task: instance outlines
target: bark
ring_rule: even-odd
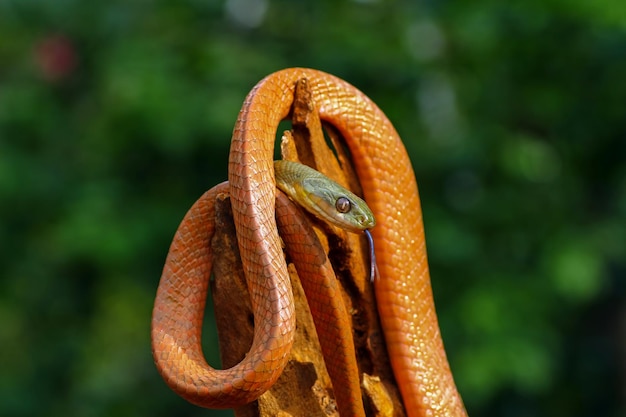
[[[389,362],[378,317],[373,290],[369,276],[369,253],[367,243],[363,236],[347,232],[311,218],[314,228],[327,252],[343,290],[343,299],[352,317],[355,351],[360,369],[362,393],[367,416],[405,416]],[[333,388],[324,363],[315,329],[303,291],[293,264],[288,264],[296,305],[297,331],[289,362],[276,384],[256,401],[235,410],[236,417],[270,416],[321,417],[338,416],[334,401]],[[216,231],[212,244],[215,262],[213,273],[212,290],[223,367],[228,368],[242,360],[250,348],[254,329],[254,323],[244,274],[241,266],[228,195],[223,195],[218,200],[216,211]],[[291,117],[293,130],[284,132],[281,142],[281,152],[283,159],[299,161],[320,171],[358,194],[362,194],[358,179],[352,167],[347,148],[333,126],[324,126],[329,140],[325,139],[320,119],[311,99],[306,80],[298,82]]]

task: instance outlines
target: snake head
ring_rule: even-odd
[[[344,187],[317,171],[305,165],[289,161],[274,161],[276,183],[278,187],[303,208],[318,218],[349,231],[358,233],[375,226],[376,222],[373,214],[365,201]]]
[[[315,177],[304,178],[300,186],[303,194],[309,203],[302,206],[316,216],[337,226],[352,232],[361,232],[366,229],[370,229],[375,226],[376,222],[372,212],[365,201],[348,190],[326,177],[323,178]]]

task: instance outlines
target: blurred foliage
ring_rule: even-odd
[[[4,277],[0,283],[0,416],[54,416],[229,415],[188,405],[166,387],[153,366],[148,342],[152,301],[170,238],[187,208],[206,189],[225,179],[230,133],[244,96],[261,77],[286,66],[309,66],[330,72],[361,88],[386,112],[404,139],[413,161],[423,203],[433,284],[448,356],[471,416],[626,416],[626,250],[626,3],[620,0],[476,1],[381,1],[192,0],[80,1],[0,0],[0,258]],[[218,362],[213,348],[206,349],[212,363]]]

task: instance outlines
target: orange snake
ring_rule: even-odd
[[[271,74],[256,85],[245,100],[234,129],[229,160],[229,182],[210,190],[192,207],[179,227],[170,249],[156,297],[152,323],[153,356],[159,372],[174,391],[195,404],[213,408],[234,407],[254,400],[275,382],[287,362],[295,328],[294,308],[288,275],[274,214],[277,195],[273,167],[273,152],[275,133],[279,123],[289,114],[296,82],[306,77],[321,119],[337,128],[346,141],[367,202],[376,217],[377,226],[371,230],[375,241],[379,275],[374,284],[378,309],[393,370],[408,416],[466,416],[464,406],[455,386],[445,353],[435,312],[428,269],[420,203],[412,166],[397,132],[379,108],[355,87],[331,75],[311,69],[293,68]],[[212,260],[207,241],[213,232],[213,201],[219,191],[229,191],[242,260],[247,276],[255,318],[255,336],[249,353],[241,363],[227,370],[216,370],[207,365],[202,353],[200,342],[201,323]],[[360,397],[359,391],[349,395]],[[336,393],[345,387],[336,386]]]

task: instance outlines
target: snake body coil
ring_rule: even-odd
[[[377,305],[394,373],[408,416],[466,416],[465,411],[451,374],[441,338],[431,290],[418,190],[411,164],[400,138],[388,119],[369,98],[348,83],[328,74],[309,69],[293,68],[271,74],[254,87],[244,102],[234,130],[229,161],[229,182],[209,192],[194,205],[180,225],[170,249],[156,297],[152,325],[153,354],[159,371],[172,389],[193,403],[208,407],[232,407],[252,401],[273,384],[285,366],[293,340],[295,323],[293,301],[289,280],[275,220],[276,183],[274,177],[273,150],[275,133],[279,123],[290,113],[296,81],[306,78],[321,119],[334,126],[345,139],[364,192],[364,197],[377,221],[372,233],[376,243],[379,277],[375,282]],[[242,362],[231,369],[220,371],[207,366],[200,347],[201,324],[212,257],[205,244],[213,233],[214,197],[220,191],[229,191],[242,260],[247,276],[255,319],[255,335],[250,352]],[[335,386],[335,392],[358,390],[358,386]],[[362,415],[362,405],[343,414]],[[360,392],[349,392],[346,396],[357,396],[356,402],[360,402]],[[348,326],[339,332],[352,333]]]

